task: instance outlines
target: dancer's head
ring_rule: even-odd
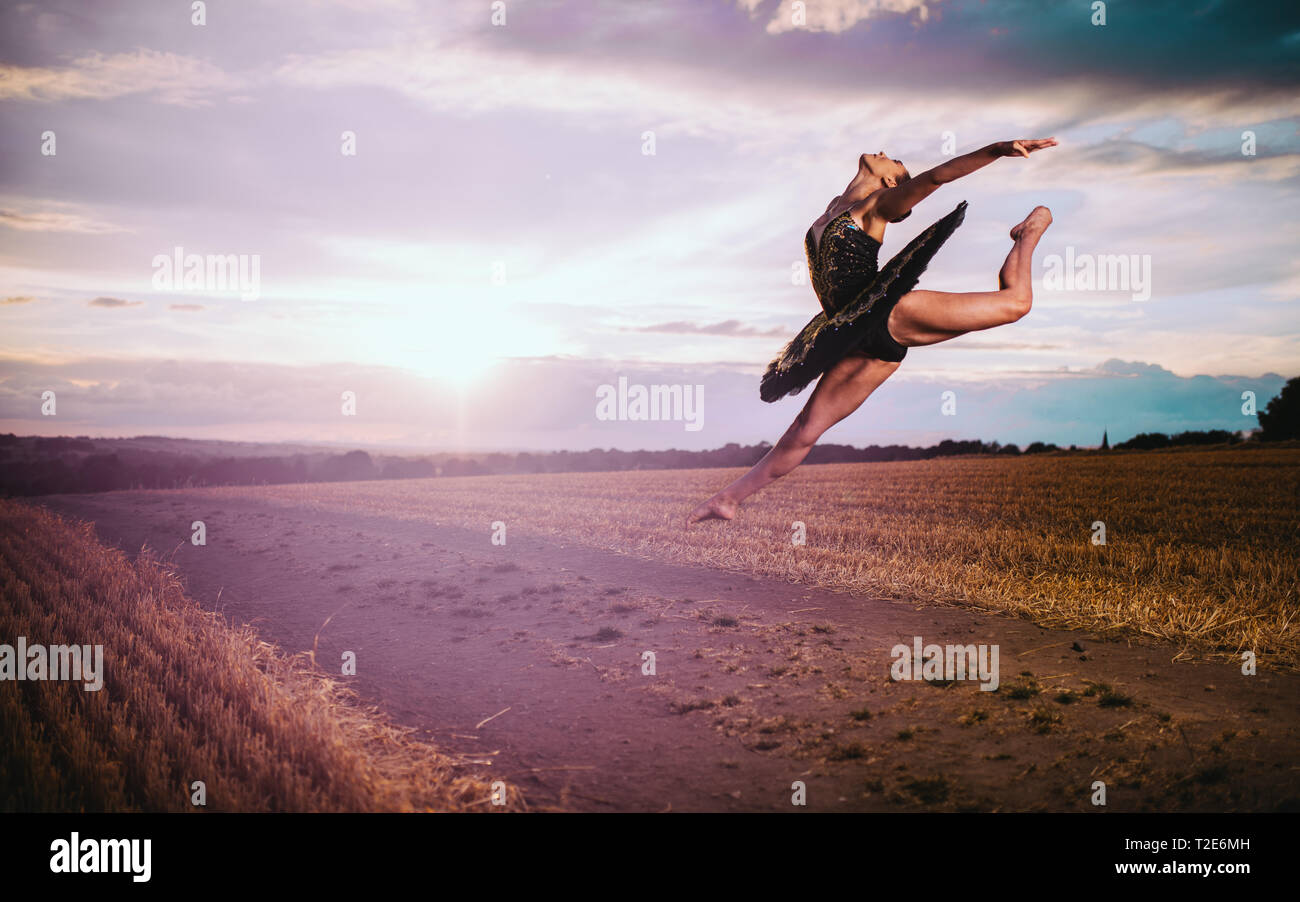
[[[860,156],[858,166],[858,180],[871,186],[872,191],[882,188],[892,188],[909,180],[911,176],[905,166],[898,160],[891,158],[882,151],[873,154],[865,153]],[[898,223],[910,215],[910,211],[894,221]]]

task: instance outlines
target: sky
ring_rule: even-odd
[[[1038,203],[1055,215],[1036,256],[1034,311],[1017,323],[910,352],[899,372],[825,440],[853,444],[928,444],[943,438],[1091,445],[1147,431],[1255,428],[1242,393],[1262,406],[1299,372],[1300,8],[1288,3],[1130,2],[1093,3],[1004,0],[670,0],[613,2],[350,0],[206,4],[179,2],[0,2],[0,432],[324,442],[446,450],[712,447],[777,439],[805,399],[760,402],[757,381],[768,362],[819,308],[806,278],[802,235],[853,177],[860,153],[884,150],[916,173],[997,140],[1055,136],[1061,145],[1025,160],[1004,159],[940,190],[886,234],[882,259],[964,199],[967,220],[934,260],[920,287],[948,291],[989,290],[1010,244],[1006,231]],[[598,397],[619,384],[689,386],[699,409],[649,421],[598,416]],[[1114,254],[1129,259],[1146,285],[1070,284],[1053,274]],[[243,289],[206,270],[208,258],[244,265]]]

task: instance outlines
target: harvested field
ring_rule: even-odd
[[[0,811],[326,811],[491,810],[489,786],[466,763],[434,749],[371,708],[359,706],[354,692],[321,672],[307,654],[288,656],[258,638],[252,628],[233,629],[186,597],[173,570],[147,554],[133,558],[99,544],[89,526],[71,524],[33,506],[0,499],[0,635],[7,644],[23,636],[29,645],[103,645],[102,689],[87,692],[81,681],[28,680],[0,683]],[[205,785],[206,805],[201,809],[192,803],[195,780]]]

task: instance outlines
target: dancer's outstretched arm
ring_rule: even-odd
[[[999,158],[1013,156],[1028,157],[1031,152],[1058,145],[1055,138],[997,142],[975,151],[955,158],[918,175],[896,186],[880,192],[875,203],[875,213],[887,221],[896,221],[908,213],[913,206],[930,195],[940,186],[972,173]]]

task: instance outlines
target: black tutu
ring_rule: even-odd
[[[760,384],[760,396],[764,402],[773,402],[789,394],[796,394],[849,353],[857,351],[885,360],[901,360],[906,351],[890,338],[886,325],[889,314],[899,299],[913,289],[934,255],[963,221],[967,204],[963,200],[954,210],[919,234],[849,301],[832,314],[824,310],[816,315],[768,366]]]

